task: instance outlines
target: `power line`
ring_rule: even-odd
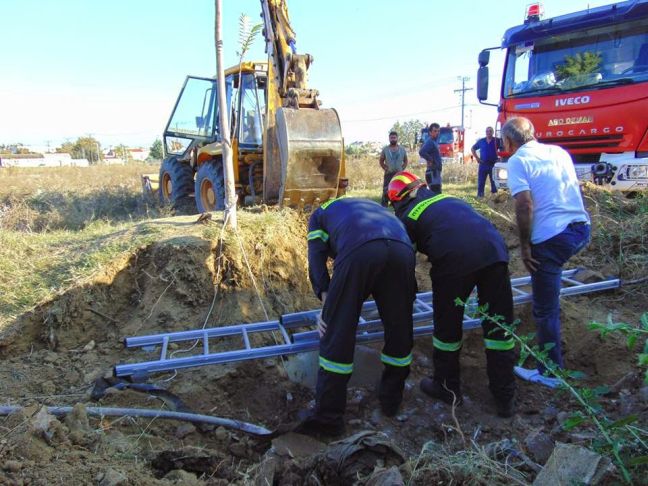
[[[351,123],[366,122],[375,121],[388,120],[396,118],[413,116],[445,111],[457,108],[461,105],[454,105],[447,107],[436,109],[412,113],[400,114],[392,115],[384,117],[365,119],[346,120],[342,119],[343,123]]]
[[[466,81],[470,81],[470,77],[463,76],[459,78],[461,80],[462,84],[462,88],[460,89],[454,90],[455,94],[457,92],[461,92],[461,128],[464,129],[464,116],[465,96],[465,92],[473,89],[471,88],[466,88],[465,85]]]

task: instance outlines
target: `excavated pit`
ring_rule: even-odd
[[[41,404],[155,408],[170,406],[159,397],[134,391],[110,389],[96,402],[89,397],[96,379],[110,376],[113,365],[137,358],[150,359],[155,355],[123,348],[123,337],[265,320],[250,270],[270,319],[285,313],[318,308],[307,279],[304,217],[286,211],[281,228],[262,228],[260,220],[240,229],[247,262],[237,239],[230,233],[221,246],[216,238],[209,240],[199,236],[173,237],[140,249],[105,269],[102,274],[21,316],[0,338],[0,392],[6,403],[33,407],[22,414],[0,420],[3,430],[0,453],[5,466],[0,478],[8,483],[22,479],[35,484],[94,484],[111,471],[127,476],[130,484],[171,484],[167,473],[183,476],[181,470],[210,484],[250,484],[270,444],[239,432],[150,419],[93,419],[80,429],[74,420],[61,419],[51,436],[35,432],[33,414]],[[152,375],[151,381],[167,389],[197,413],[243,420],[270,428],[296,420],[298,410],[308,407],[313,397],[312,391],[289,380],[281,359],[274,358]],[[615,388],[605,406],[610,415],[647,412],[638,390],[642,386],[634,355],[626,351],[624,341],[614,336],[603,340],[585,327],[590,320],[605,320],[610,313],[617,319],[636,323],[643,307],[626,290],[570,298],[563,301],[563,321],[566,361],[570,367],[584,371],[589,386],[610,385]],[[532,431],[545,428],[554,440],[588,442],[573,437],[559,427],[562,412],[575,408],[568,396],[520,382],[518,413],[512,420],[497,419],[487,385],[481,331],[471,331],[466,337],[461,357],[465,404],[456,410],[456,418],[464,432],[483,444],[509,438],[522,442]],[[418,380],[432,372],[430,337],[415,342],[414,360],[401,413],[393,420],[380,415],[372,383],[360,383],[348,389],[347,434],[365,430],[383,431],[410,457],[415,457],[427,441],[457,441],[451,408],[428,398],[418,390]],[[492,200],[493,220],[511,248],[513,276],[524,274],[517,253],[511,202]],[[572,260],[569,266],[584,266],[600,276],[606,271],[592,265],[600,249],[592,248]],[[303,472],[288,456],[273,474],[278,483]],[[420,291],[429,290],[428,265],[420,255],[416,272]],[[532,331],[530,309],[526,306],[515,309],[525,331]],[[380,346],[371,346],[365,352],[376,353]],[[46,465],[56,459],[56,469]],[[183,350],[172,345],[170,352]]]

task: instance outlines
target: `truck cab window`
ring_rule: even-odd
[[[528,96],[545,93],[549,94],[557,92],[586,87],[606,87],[648,80],[648,47],[644,48],[647,68],[642,72],[642,46],[648,43],[648,27],[644,22],[639,21],[616,25],[611,25],[595,29],[572,32],[537,40],[531,45],[509,46],[503,92],[505,97]]]

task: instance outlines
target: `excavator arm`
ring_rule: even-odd
[[[344,148],[339,117],[334,109],[321,109],[318,90],[308,88],[308,70],[314,59],[308,54],[298,54],[296,48],[296,36],[290,22],[286,0],[261,0],[264,34],[268,59],[268,77],[266,113],[264,139],[264,198],[267,203],[278,202],[283,205],[295,206],[316,205],[339,194],[345,185],[344,172]]]
[[[296,35],[290,24],[286,0],[261,0],[263,10],[264,32],[266,43],[266,52],[274,68],[274,82],[283,106],[292,107],[304,107],[319,108],[317,100],[318,91],[307,87],[308,79],[307,80],[308,70],[313,60],[311,54],[298,54],[296,50]]]

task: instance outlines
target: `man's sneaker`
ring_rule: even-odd
[[[293,430],[293,432],[316,437],[336,437],[345,433],[345,426],[344,422],[332,423],[323,422],[311,415],[300,422]]]
[[[420,383],[420,389],[429,396],[440,400],[450,405],[461,405],[463,401],[460,391],[456,390],[449,390],[431,378],[423,378]]]
[[[520,378],[524,380],[529,382],[538,383],[550,388],[555,388],[559,387],[561,383],[559,379],[550,377],[543,376],[537,369],[526,369],[519,366],[514,366],[514,373]]]
[[[515,413],[515,398],[513,397],[507,400],[495,399],[497,414],[497,416],[504,418],[508,418],[512,417]]]

